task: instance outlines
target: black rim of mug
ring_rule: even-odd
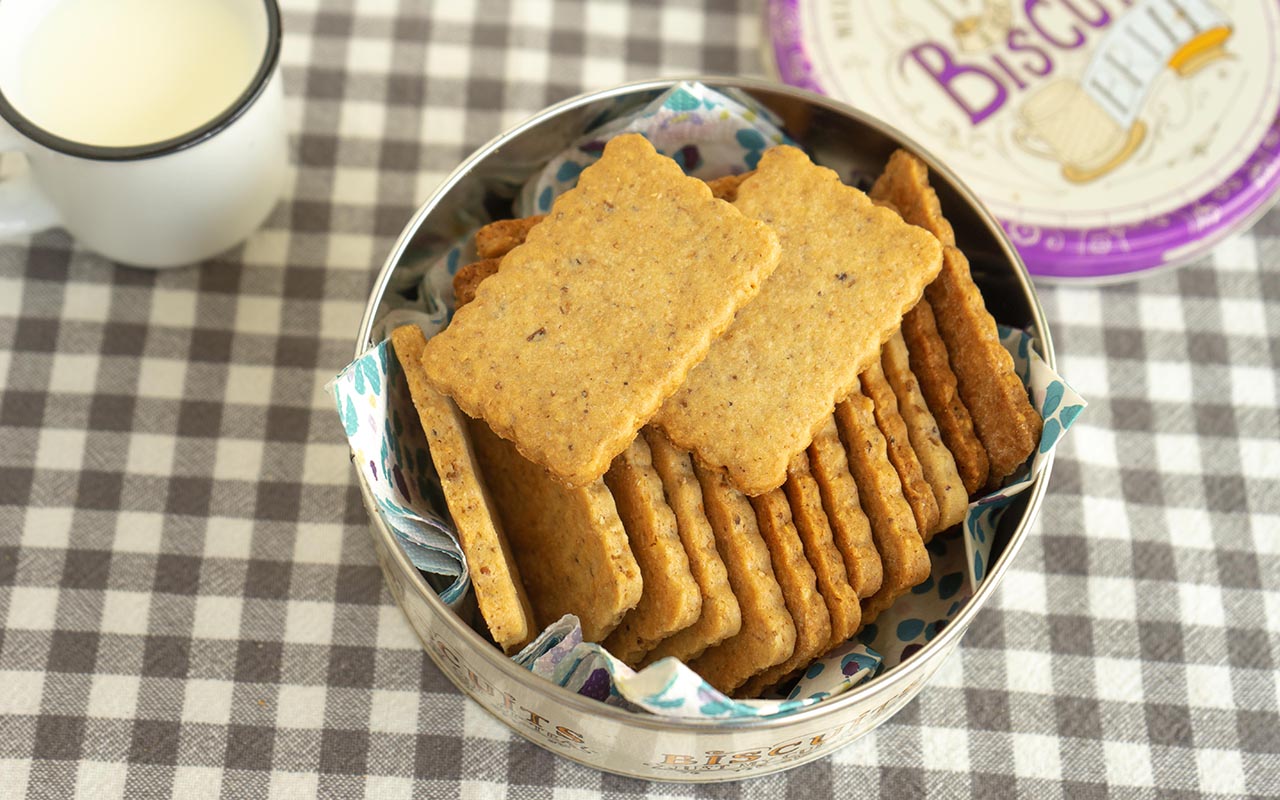
[[[280,53],[282,32],[280,13],[276,0],[264,0],[263,4],[267,17],[267,40],[264,54],[256,72],[248,86],[231,105],[209,121],[190,131],[168,139],[142,145],[117,147],[91,145],[58,136],[35,124],[16,109],[0,89],[0,116],[21,134],[32,141],[49,149],[71,156],[102,161],[120,161],[139,160],[163,156],[191,147],[216,135],[241,117],[263,91],[275,72]]]

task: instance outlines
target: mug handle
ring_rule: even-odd
[[[58,214],[42,191],[35,185],[31,175],[30,162],[24,156],[22,165],[16,174],[0,178],[0,240],[40,231],[58,225],[60,221]],[[0,120],[0,155],[12,153],[23,153],[25,140]]]
[[[1059,161],[1058,156],[1042,140],[1026,128],[1021,126],[1013,130],[1013,137],[1018,145],[1030,154],[1054,161]]]

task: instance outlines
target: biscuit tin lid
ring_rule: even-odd
[[[1117,279],[1198,257],[1227,235],[1247,227],[1264,212],[1280,186],[1280,6],[1275,0],[768,0],[770,47],[779,78],[787,83],[835,96],[902,129],[954,169],[998,216],[1033,276],[1069,280]]]

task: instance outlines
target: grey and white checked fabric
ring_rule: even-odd
[[[1187,797],[1203,795],[1280,795],[1280,385],[1280,211],[1199,263],[1120,288],[1043,287],[1065,374],[1093,403],[1063,447],[1040,521],[998,596],[926,692],[880,730],[824,761],[779,776],[707,788],[647,784],[589,771],[513,737],[458,693],[427,659],[380,580],[338,422],[321,387],[351,356],[355,331],[375,269],[416,204],[471,148],[542,106],[580,91],[664,73],[762,73],[758,4],[447,0],[437,3],[285,0],[284,65],[296,166],[288,197],[248,244],[197,269],[155,273],[116,267],[54,232],[0,246],[0,797],[373,798],[905,797]]]

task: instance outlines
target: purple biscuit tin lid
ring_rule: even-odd
[[[1276,0],[768,0],[769,45],[781,81],[835,96],[902,129],[940,157],[966,181],[1000,219],[1033,275],[1048,279],[1101,281],[1131,277],[1150,269],[1189,261],[1260,217],[1280,189],[1280,8]]]

